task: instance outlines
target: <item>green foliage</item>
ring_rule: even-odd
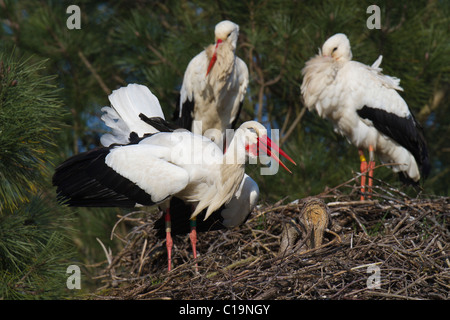
[[[34,62],[30,59],[18,59],[14,52],[7,54],[0,50],[0,299],[45,299],[70,296],[66,286],[66,269],[74,255],[71,245],[69,228],[70,214],[64,209],[57,208],[53,194],[49,197],[44,190],[48,188],[52,160],[56,134],[61,125],[62,108],[54,82],[55,77],[43,75],[46,61]]]
[[[34,63],[29,60],[15,62],[12,56],[8,57],[0,53],[0,146],[0,210],[6,208],[11,209],[16,208],[18,204],[26,199],[28,192],[36,193],[38,187],[42,186],[41,179],[47,169],[47,161],[49,160],[48,149],[54,145],[54,132],[59,125],[60,117],[60,104],[55,92],[55,86],[49,83],[55,78],[51,76],[43,76],[39,74],[44,68],[45,61]]]
[[[54,212],[48,208],[48,204],[39,196],[34,196],[29,203],[22,203],[15,211],[3,210],[0,216],[0,298],[5,299],[56,299],[71,295],[66,286],[67,275],[66,270],[75,253],[71,249],[70,230],[62,227],[68,224],[68,211],[63,215],[59,212]]]

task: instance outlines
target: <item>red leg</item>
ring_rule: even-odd
[[[173,241],[171,235],[171,224],[170,209],[167,209],[165,215],[165,219],[166,239],[166,244],[168,259],[168,271],[171,271],[171,266],[172,258],[171,260],[172,253]]]
[[[369,148],[369,158],[368,171],[369,169],[368,176],[369,176],[368,181],[369,188],[368,189],[369,196],[367,197],[371,198],[372,189],[373,183],[373,171],[375,166],[374,155],[374,150],[372,145],[370,145]]]
[[[196,245],[197,241],[196,222],[196,218],[192,218],[191,220],[190,218],[190,223],[191,231],[189,235],[192,247],[194,259],[195,261],[197,258],[197,254]],[[196,272],[198,272],[198,268],[197,261],[195,265]]]
[[[365,195],[364,197],[365,191],[366,178],[366,174],[368,167],[368,165],[366,159],[364,155],[364,153],[360,148],[359,153],[361,163],[360,167],[361,177],[361,190],[362,194],[360,199],[361,201],[365,200]]]

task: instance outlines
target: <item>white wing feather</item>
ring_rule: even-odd
[[[376,69],[376,70],[381,72],[383,70],[380,68],[379,67],[381,64],[383,56],[381,54],[377,59],[372,65],[371,68]]]
[[[223,225],[230,228],[240,225],[244,222],[248,215],[253,209],[258,201],[259,195],[259,188],[256,182],[246,174],[245,174],[240,186],[233,197],[227,205],[226,203],[225,209],[221,213],[222,217],[224,218]]]
[[[185,188],[189,181],[189,175],[186,170],[167,161],[170,156],[171,148],[147,144],[137,144],[133,145],[124,146],[112,149],[106,158],[106,164],[124,177],[133,182],[151,196],[153,202],[158,203],[179,192]]]
[[[352,97],[352,101],[345,101],[346,104],[352,104],[355,109],[361,108],[365,105],[374,108],[380,109],[405,117],[409,115],[410,111],[404,99],[396,92],[404,90],[399,86],[400,80],[397,78],[385,75],[380,72],[379,64],[375,69],[358,62],[350,61],[346,65],[341,71],[335,82],[341,82],[345,88],[343,97],[341,99],[342,104],[344,95],[349,96],[352,90],[356,90],[357,95]],[[356,99],[358,97],[361,99]]]
[[[207,81],[205,76],[206,72],[206,67],[208,64],[208,60],[205,51],[202,51],[193,58],[189,63],[186,69],[183,80],[182,86],[180,90],[180,106],[179,117],[183,116],[182,115],[182,111],[183,103],[188,100],[193,102],[194,96],[194,92],[203,92],[206,86]]]
[[[141,136],[145,134],[159,132],[154,128],[139,118],[139,114],[142,113],[149,117],[160,117],[164,119],[164,115],[158,100],[145,85],[134,84],[130,84],[126,87],[123,87],[113,91],[109,96],[111,107],[103,107],[102,110],[104,112],[102,119],[108,127],[112,128],[112,134],[106,134],[101,137],[101,143],[105,146],[109,146],[114,143],[125,144],[129,142],[128,139],[131,132],[134,132]]]
[[[233,107],[231,115],[230,124],[235,120],[238,115],[240,105],[243,101],[244,100],[248,85],[249,81],[249,75],[248,68],[245,62],[238,57],[236,57],[236,63],[235,67],[238,75],[239,89],[238,95]]]

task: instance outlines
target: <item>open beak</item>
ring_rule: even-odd
[[[258,147],[260,148],[279,163],[280,165],[290,173],[292,173],[284,164],[279,158],[277,155],[278,154],[284,157],[295,165],[297,164],[282,150],[269,138],[265,135],[258,137]]]
[[[214,53],[210,61],[207,71],[206,75],[207,77],[209,73],[215,63],[217,59],[217,49],[220,43],[222,43],[222,40],[220,39],[218,39],[215,48]]]

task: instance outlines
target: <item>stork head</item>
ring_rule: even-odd
[[[226,20],[219,23],[215,26],[215,37],[216,45],[220,39],[220,42],[227,42],[232,46],[233,50],[235,50],[239,33],[239,26],[231,21]]]
[[[330,57],[337,61],[350,61],[352,58],[352,54],[349,40],[345,34],[339,33],[329,38],[323,45],[322,50],[322,55],[326,57]]]
[[[255,158],[261,155],[266,155],[271,157],[275,160],[285,169],[289,172],[292,173],[284,164],[279,158],[278,156],[281,155],[294,164],[297,164],[267,136],[267,129],[262,125],[258,122],[254,121],[247,121],[240,126],[237,130],[241,130],[241,134],[235,134],[235,138],[237,136],[241,139],[241,143],[245,144],[245,149],[246,155],[250,158]]]
[[[209,64],[206,75],[208,75],[210,71],[217,59],[217,50],[220,45],[225,42],[229,44],[233,51],[234,52],[236,48],[239,31],[239,26],[231,21],[225,20],[216,25],[215,30],[215,49],[212,57]]]

